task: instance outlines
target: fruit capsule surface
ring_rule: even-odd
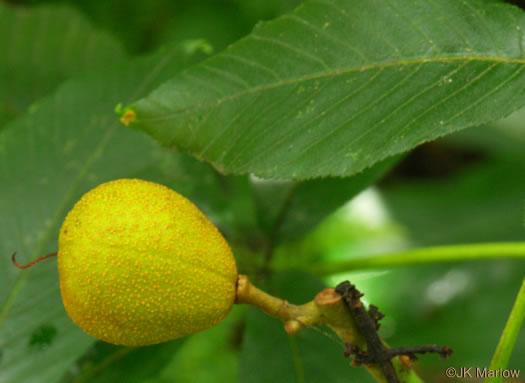
[[[113,344],[135,346],[154,344],[185,336],[214,326],[228,314],[234,302],[237,276],[236,265],[230,247],[217,229],[192,202],[165,186],[137,179],[121,179],[102,184],[85,194],[67,215],[59,233],[58,268],[62,298],[67,313],[76,324],[90,335]]]

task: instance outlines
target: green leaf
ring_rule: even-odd
[[[95,358],[84,360],[81,364],[84,371],[79,375],[70,381],[74,383],[87,383],[95,381],[101,383],[112,383],[120,381],[128,383],[142,383],[147,379],[158,375],[160,370],[170,361],[184,343],[185,339],[176,340],[156,345],[136,348],[128,347],[120,347],[111,345],[101,342],[97,343],[94,349]]]
[[[400,159],[396,157],[382,162],[351,177],[343,178],[328,178],[299,182],[257,179],[253,181],[258,204],[258,212],[261,223],[267,234],[272,237],[275,242],[281,242],[290,241],[298,238],[313,228],[329,215],[363,190],[375,182]]]
[[[369,382],[374,381],[364,369],[350,367],[350,361],[343,356],[344,347],[336,336],[327,329],[323,328],[315,329],[307,328],[292,336],[287,335],[281,321],[271,317],[255,308],[250,308],[248,313],[247,326],[241,353],[239,382],[261,383],[265,382],[285,383],[350,382],[348,381]],[[305,303],[313,299],[324,287],[322,283],[308,274],[290,271],[277,275],[272,282],[269,293],[283,298],[295,304]]]
[[[183,346],[169,364],[158,373],[160,380],[164,383],[194,383],[225,382],[236,383],[239,348],[242,339],[244,318],[246,307],[234,306],[232,312],[222,321],[218,325],[187,338]]]
[[[125,54],[120,44],[109,35],[94,28],[81,14],[69,7],[53,5],[24,8],[12,8],[1,2],[0,7],[0,48],[3,58],[0,62],[0,126],[10,119],[24,112],[28,106],[43,96],[48,94],[67,78],[93,70],[104,69],[124,59]]]
[[[414,243],[418,245],[433,245],[472,242],[520,241],[525,239],[525,234],[522,224],[525,177],[522,163],[505,160],[498,161],[490,160],[463,171],[447,180],[408,181],[398,185],[384,186],[384,199],[393,217],[407,228]]]
[[[525,61],[523,37],[525,15],[518,8],[497,2],[477,0],[458,2],[454,0],[368,1],[319,0],[304,3],[292,13],[256,27],[250,35],[205,62],[178,75],[135,104],[137,119],[130,127],[146,131],[164,145],[177,147],[211,163],[222,172],[240,174],[251,173],[264,178],[274,177],[304,179],[329,175],[338,176],[351,175],[387,157],[410,149],[421,143],[467,127],[503,117],[525,103]]]
[[[21,263],[56,250],[59,227],[65,215],[82,194],[100,183],[113,179],[131,176],[159,161],[166,154],[148,136],[123,128],[114,117],[114,105],[143,95],[182,68],[186,62],[173,48],[171,52],[163,51],[151,57],[138,60],[131,64],[108,69],[103,73],[68,82],[31,112],[9,123],[0,134],[0,217],[0,252],[3,265],[0,272],[0,382],[56,382],[69,367],[94,341],[71,322],[64,311],[60,296],[55,260],[49,260],[22,272],[11,264],[10,255],[16,249]]]

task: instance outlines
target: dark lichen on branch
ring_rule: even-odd
[[[385,316],[374,305],[370,305],[367,312],[361,298],[364,294],[360,292],[348,280],[339,284],[335,289],[336,293],[340,294],[354,319],[366,342],[366,351],[354,344],[345,343],[345,357],[354,357],[353,365],[359,365],[363,364],[368,365],[375,364],[379,366],[385,377],[388,383],[399,383],[399,379],[392,363],[392,359],[397,356],[404,356],[408,357],[410,361],[417,359],[416,354],[433,353],[439,353],[442,359],[446,359],[452,354],[453,350],[446,346],[431,345],[427,345],[412,347],[407,347],[389,348],[382,340],[377,332],[380,327],[379,320]]]

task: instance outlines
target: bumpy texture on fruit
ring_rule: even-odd
[[[102,184],[85,194],[68,214],[60,230],[59,240],[58,265],[61,292],[65,309],[74,322],[88,334],[113,344],[135,346],[154,344],[188,335],[206,329],[220,322],[230,311],[235,298],[237,274],[235,262],[229,246],[217,229],[193,203],[163,185],[136,179],[122,179]]]

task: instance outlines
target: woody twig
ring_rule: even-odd
[[[382,341],[377,332],[380,326],[379,322],[384,316],[375,305],[370,305],[368,312],[360,299],[363,295],[350,282],[346,281],[337,286],[335,291],[341,295],[346,305],[349,310],[366,342],[366,350],[360,349],[357,345],[349,344],[345,344],[345,356],[354,358],[354,365],[364,364],[367,365],[375,364],[379,366],[385,377],[388,383],[400,383],[392,363],[392,358],[399,356],[406,356],[411,360],[417,359],[416,354],[433,353],[438,353],[444,360],[452,354],[453,350],[449,348],[435,345],[426,345],[414,347],[406,347],[390,348]]]

